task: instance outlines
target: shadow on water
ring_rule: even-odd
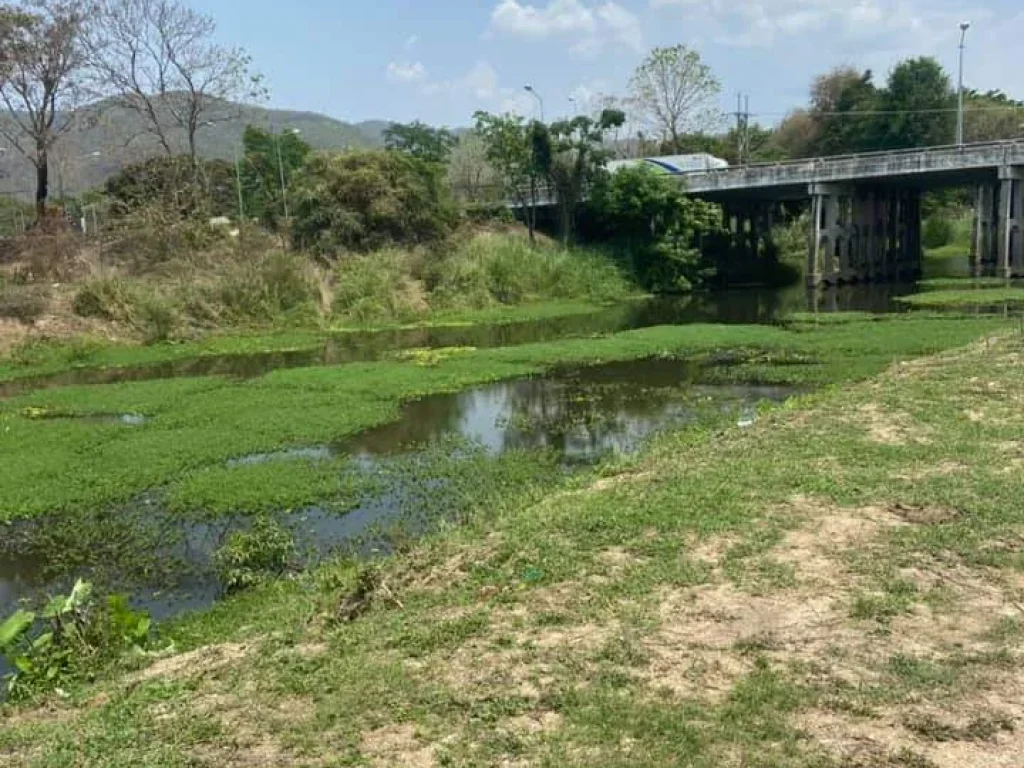
[[[723,419],[749,426],[756,419],[758,402],[784,400],[794,389],[760,386],[702,386],[697,383],[700,369],[684,360],[651,359],[592,367],[562,369],[543,376],[500,382],[452,394],[426,397],[406,404],[398,420],[331,445],[313,446],[236,459],[234,465],[273,461],[315,461],[350,456],[343,470],[361,478],[372,491],[341,511],[325,504],[278,516],[294,533],[308,564],[335,552],[365,555],[387,548],[389,529],[399,527],[413,537],[446,520],[456,520],[486,502],[479,494],[533,482],[533,470],[551,481],[580,465],[599,461],[610,453],[635,451],[655,432],[674,426]],[[65,589],[75,577],[85,576],[107,587],[130,593],[134,601],[159,619],[211,604],[220,594],[212,557],[230,534],[251,524],[245,516],[206,519],[201,510],[191,519],[166,512],[156,491],[123,507],[15,524],[0,529],[0,616],[22,598]]]
[[[36,389],[186,377],[219,376],[253,378],[274,370],[377,360],[396,350],[422,348],[465,347],[487,348],[511,346],[657,326],[699,323],[736,324],[773,324],[795,311],[863,311],[879,313],[901,311],[893,297],[914,291],[911,285],[859,285],[809,292],[801,287],[732,290],[673,297],[660,297],[620,304],[593,313],[495,325],[404,329],[388,331],[338,333],[327,338],[319,348],[295,351],[205,356],[137,367],[71,370],[54,375],[0,383],[0,398]]]

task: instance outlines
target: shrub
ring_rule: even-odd
[[[80,317],[97,318],[113,321],[129,323],[133,322],[138,298],[136,293],[129,284],[119,277],[89,279],[77,292],[73,300],[73,311]]]
[[[343,251],[368,252],[396,245],[411,245],[437,242],[447,235],[455,221],[455,210],[438,167],[401,152],[365,151],[340,154],[322,153],[312,156],[296,179],[293,194],[293,239],[296,245],[332,257]]]
[[[152,296],[139,302],[136,314],[136,326],[142,334],[145,344],[152,344],[166,341],[172,338],[178,329],[181,321],[178,312],[170,302]]]
[[[33,285],[6,285],[0,282],[0,317],[15,319],[25,324],[32,325],[41,317],[49,305],[51,294],[50,290],[47,286]]]
[[[956,227],[948,211],[940,211],[925,219],[922,230],[922,243],[925,248],[932,249],[939,248],[953,242],[956,232]]]
[[[147,642],[152,622],[147,614],[131,610],[126,599],[121,596],[111,596],[104,602],[95,599],[92,584],[79,580],[69,595],[51,598],[40,614],[20,609],[0,623],[0,654],[8,660],[15,671],[7,679],[8,689],[13,698],[23,698],[37,692],[54,688],[70,678],[93,671],[100,663],[126,648],[144,648]]]
[[[633,289],[612,259],[602,253],[584,249],[569,249],[543,245],[532,247],[523,238],[506,235],[487,234],[478,236],[443,256],[433,265],[435,293],[439,304],[455,307],[482,307],[495,302],[509,304],[535,300],[572,298],[602,301],[624,297]]]
[[[281,252],[272,252],[259,257],[255,261],[238,263],[232,266],[206,297],[222,307],[222,313],[237,322],[267,323],[281,319],[283,315],[298,319],[307,319],[315,314],[318,289],[310,274],[309,264],[301,255]]]
[[[386,249],[371,254],[350,256],[340,260],[334,270],[335,285],[334,289],[333,310],[336,315],[361,323],[389,321],[404,322],[413,319],[428,309],[422,283],[414,278],[415,267],[413,255],[394,249]]]
[[[269,578],[283,574],[290,566],[296,552],[295,543],[291,533],[275,520],[265,515],[255,519],[249,529],[233,533],[215,555],[215,562],[221,582],[225,590],[230,592],[253,587]]]

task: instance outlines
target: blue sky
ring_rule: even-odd
[[[238,0],[193,0],[196,7],[217,19],[220,42],[245,47],[271,87],[271,106],[317,111],[349,121],[377,118],[406,121],[418,118],[435,124],[466,125],[475,109],[535,114],[536,104],[522,87],[530,82],[544,98],[548,119],[571,112],[573,94],[581,104],[594,104],[598,94],[624,93],[631,71],[651,46],[684,43],[698,49],[723,82],[722,109],[734,109],[736,92],[750,93],[751,109],[762,123],[777,122],[782,112],[805,101],[811,77],[841,63],[875,70],[882,78],[895,61],[914,54],[937,55],[950,71],[955,71],[959,20],[969,18],[967,86],[1001,89],[1024,98],[1024,4],[1019,0],[980,0],[970,3],[947,0],[480,0],[476,1],[378,0],[360,3],[343,0],[247,0],[241,13]]]

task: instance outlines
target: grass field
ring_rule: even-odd
[[[771,350],[845,350],[843,383],[774,410],[750,429],[684,430],[662,435],[643,453],[532,491],[494,494],[464,523],[373,566],[339,563],[240,595],[161,631],[162,655],[126,661],[99,681],[1,715],[0,758],[10,766],[616,766],[933,767],[1015,766],[1024,726],[1024,559],[1024,455],[1023,342],[1018,332],[977,322],[910,319],[866,323],[854,319],[825,328],[656,330],[607,340],[603,356],[642,350],[662,333],[682,350],[744,344]],[[573,346],[553,346],[484,356],[490,376],[573,355]],[[54,394],[97,406],[157,395],[122,387],[111,393]],[[458,357],[425,373],[431,381],[455,383],[473,358]],[[356,375],[366,388],[401,375],[400,368]],[[263,386],[315,391],[313,383],[272,376]],[[163,402],[174,415],[191,383]],[[967,346],[911,361],[918,354],[963,343]],[[354,594],[364,595],[361,616],[349,611]],[[593,360],[597,347],[578,348],[576,357]]]
[[[917,308],[935,309],[946,308],[964,309],[975,307],[1013,306],[1018,307],[1024,304],[1024,288],[988,285],[982,284],[981,286],[932,290],[917,294],[896,298],[898,302]]]

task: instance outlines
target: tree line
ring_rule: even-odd
[[[118,106],[138,114],[145,133],[152,137],[168,159],[182,152],[176,136],[181,135],[194,173],[198,173],[197,135],[213,122],[232,118],[223,108],[226,103],[257,98],[264,94],[260,78],[251,72],[249,56],[240,48],[226,47],[214,42],[215,21],[176,0],[25,0],[20,6],[0,5],[0,99],[6,113],[0,121],[0,133],[15,150],[26,157],[36,169],[35,203],[42,217],[50,194],[50,158],[55,144],[80,120],[97,120],[103,108]]]

